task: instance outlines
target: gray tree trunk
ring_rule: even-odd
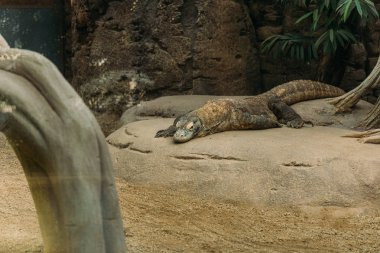
[[[6,136],[23,166],[36,207],[45,249],[44,252],[89,253],[120,253],[126,251],[122,223],[109,152],[103,135],[94,117],[77,94],[51,62],[39,54],[25,50],[11,49],[0,49],[0,93],[2,102],[0,106],[0,129]]]
[[[379,56],[377,63],[374,68],[370,74],[359,86],[343,95],[337,98],[331,99],[330,103],[336,107],[338,112],[347,111],[351,109],[361,98],[366,92],[376,87],[379,87],[380,83],[380,58]],[[365,129],[369,129],[377,127],[380,127],[380,97],[375,106],[369,113],[364,121],[359,126]]]

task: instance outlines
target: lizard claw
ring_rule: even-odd
[[[314,123],[311,121],[307,120],[303,122],[305,123],[303,124],[307,124],[312,126],[310,127],[314,127]]]
[[[313,127],[314,127],[314,123],[312,121],[299,119],[297,118],[298,119],[294,119],[290,121],[286,122],[286,125],[291,128],[297,128],[295,129],[302,128],[305,124],[310,125]]]
[[[163,130],[160,130],[156,133],[155,138],[166,137],[172,137],[176,131],[178,129],[173,125],[168,128]]]
[[[302,120],[295,119],[290,121],[289,120],[286,124],[288,127],[293,128],[297,128],[295,129],[302,128],[304,124],[304,121]]]
[[[154,137],[156,138],[165,137],[165,130],[161,130],[157,131],[157,132]]]

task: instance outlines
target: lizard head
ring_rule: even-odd
[[[196,137],[200,131],[202,127],[202,123],[200,119],[199,118],[195,116],[187,117],[184,116],[179,119],[175,125],[177,129],[173,137],[174,142],[179,143],[183,143],[188,141]]]

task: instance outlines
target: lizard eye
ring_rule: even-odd
[[[194,126],[194,124],[195,123],[191,122],[187,124],[186,128],[190,130],[192,130]]]

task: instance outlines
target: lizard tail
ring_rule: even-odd
[[[308,80],[294,80],[296,81],[291,81],[278,86],[267,92],[268,95],[275,95],[287,104],[290,105],[300,102],[310,100],[324,98],[332,97],[336,97],[344,94],[345,92],[341,89],[337,87],[320,82],[316,81]]]

